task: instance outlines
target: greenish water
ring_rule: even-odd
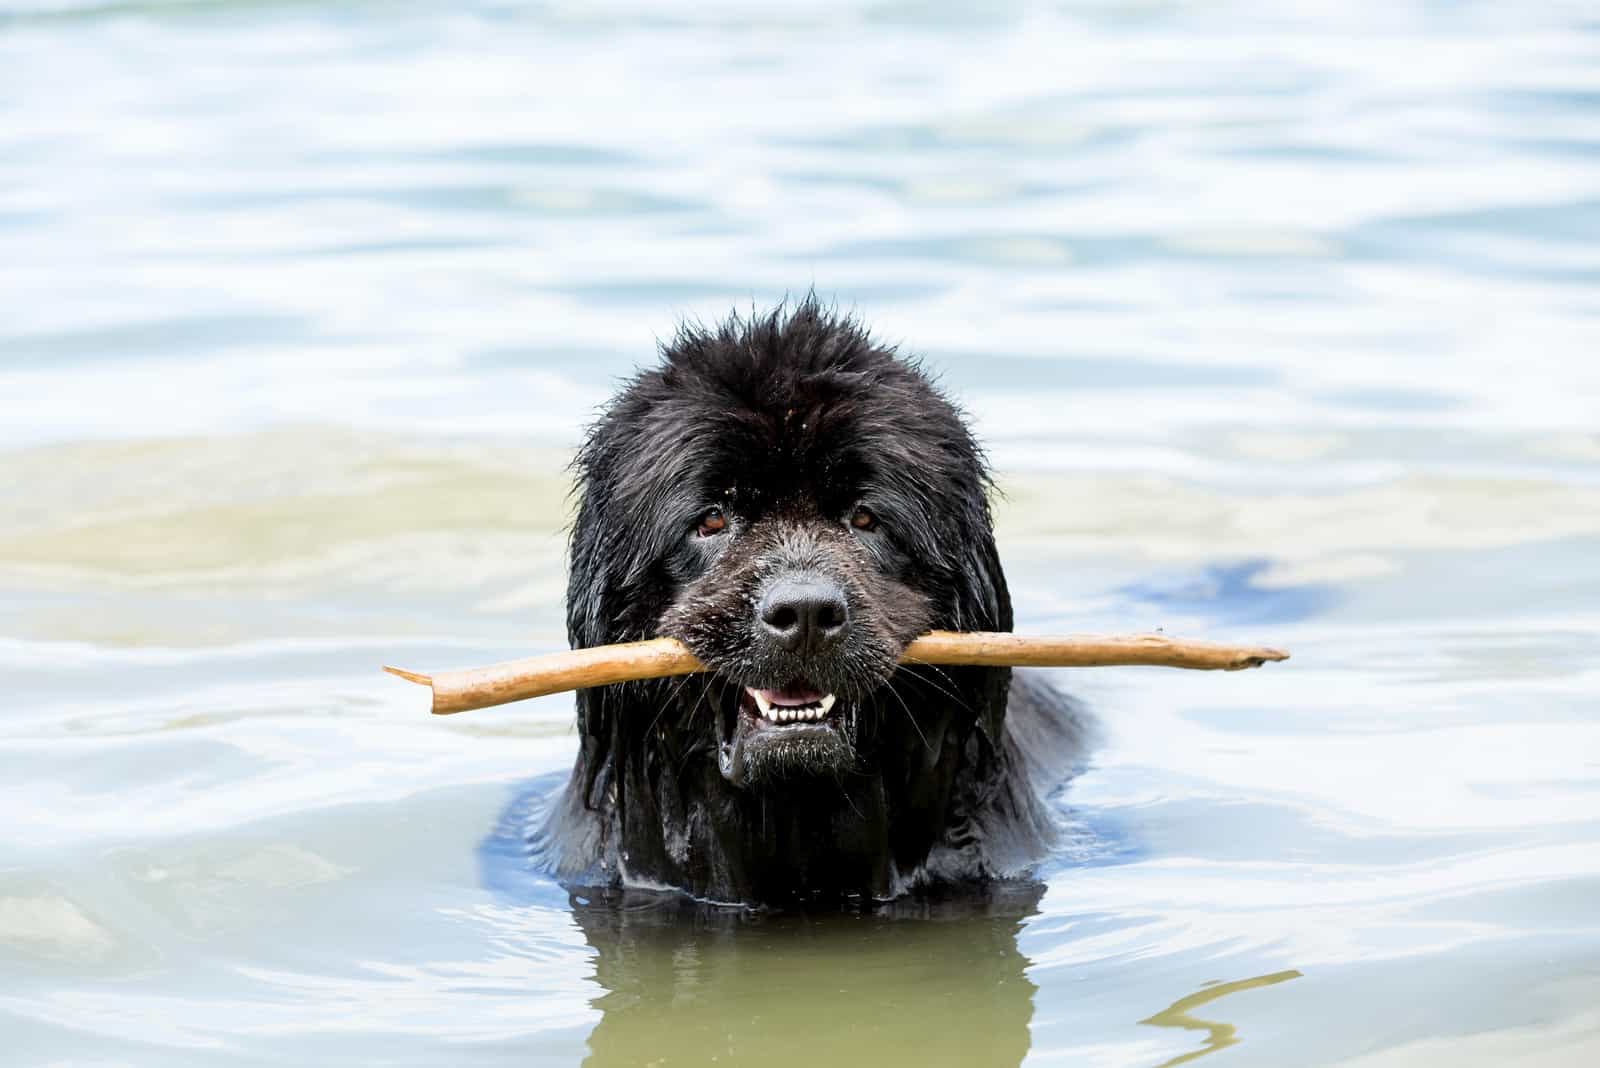
[[[809,6],[0,2],[0,662],[9,693],[0,732],[0,1062],[23,1064],[299,1063],[1169,1065],[1591,1065],[1600,1052],[1600,23],[1585,5],[833,4]],[[527,872],[501,821],[573,755],[568,698],[436,720],[378,664],[463,665],[560,645],[567,457],[593,408],[682,316],[711,317],[814,285],[926,360],[970,411],[1001,473],[1000,542],[1024,630],[1166,630],[1288,645],[1290,664],[1228,677],[1132,669],[1057,674],[1103,718],[1107,742],[1061,802],[1075,835],[1031,887],[887,916],[714,916],[578,902]]]

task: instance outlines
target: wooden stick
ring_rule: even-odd
[[[1145,665],[1232,671],[1288,659],[1289,654],[1273,648],[1240,646],[1178,639],[1159,634],[1112,636],[1083,635],[1056,637],[1000,633],[932,631],[911,642],[900,659],[904,664],[1058,667],[1083,667]],[[481,667],[425,675],[385,666],[384,671],[433,689],[433,714],[451,714],[570,690],[644,679],[684,675],[707,670],[691,651],[675,638],[659,639],[560,652]]]

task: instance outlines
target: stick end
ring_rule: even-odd
[[[431,687],[432,681],[431,676],[412,672],[396,667],[385,665],[382,670],[413,683]]]

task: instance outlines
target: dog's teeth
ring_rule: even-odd
[[[775,704],[764,696],[762,692],[754,688],[748,689],[756,705],[760,718],[775,724],[784,724],[821,721],[826,718],[836,702],[835,696],[831,694],[825,696],[816,701],[801,705]]]

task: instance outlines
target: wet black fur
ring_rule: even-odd
[[[1056,828],[1043,798],[1081,753],[1082,721],[1067,701],[1007,669],[895,667],[903,646],[924,629],[1010,630],[1013,610],[992,534],[984,459],[960,415],[915,364],[873,341],[860,326],[807,300],[792,308],[706,328],[686,327],[664,348],[662,364],[633,378],[596,423],[576,463],[581,499],[572,535],[568,599],[569,641],[580,648],[670,634],[684,639],[713,669],[710,674],[580,691],[577,699],[580,749],[571,780],[534,831],[535,845],[557,876],[569,885],[656,885],[719,901],[768,902],[820,897],[890,898],[915,887],[1016,874],[1047,852]],[[735,786],[718,767],[719,741],[743,686],[779,687],[800,676],[849,705],[837,740],[823,739],[816,752],[768,747],[751,758],[750,781]],[[828,657],[796,658],[752,638],[754,601],[775,570],[817,568],[843,587],[853,616],[849,640]],[[729,526],[714,537],[695,536],[707,507],[722,508]],[[881,520],[877,530],[855,530],[848,518],[863,503]]]

